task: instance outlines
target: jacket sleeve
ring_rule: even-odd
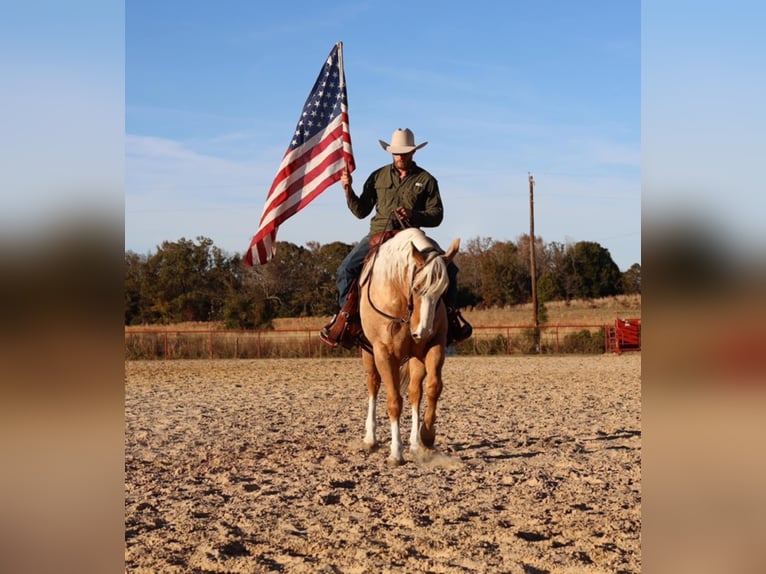
[[[425,190],[423,198],[422,209],[418,209],[414,210],[412,218],[412,225],[419,227],[436,227],[441,224],[444,215],[442,202],[437,180],[431,177],[425,186]]]
[[[347,205],[350,211],[359,219],[363,219],[371,213],[377,201],[377,194],[375,188],[374,172],[368,178],[364,184],[362,194],[358,197],[352,190],[347,197]]]

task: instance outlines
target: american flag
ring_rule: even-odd
[[[305,103],[288,149],[284,156],[276,176],[267,195],[258,230],[252,240],[244,259],[246,265],[264,264],[272,259],[276,251],[276,236],[279,225],[306,206],[329,186],[340,180],[343,169],[348,166],[349,171],[353,171],[355,167],[349,129],[347,96],[343,64],[342,43],[338,42],[331,51]]]

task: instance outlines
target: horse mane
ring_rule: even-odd
[[[410,242],[420,251],[435,251],[439,254],[445,253],[435,241],[425,235],[423,231],[417,228],[409,228],[399,232],[391,239],[382,245],[380,255],[385,259],[387,264],[376,266],[375,273],[381,273],[384,279],[391,282],[398,281],[408,286],[411,279],[412,268],[415,262],[412,256]],[[423,268],[416,274],[413,286],[423,297],[432,297],[445,291],[448,284],[447,266],[444,258],[427,255],[427,261]]]

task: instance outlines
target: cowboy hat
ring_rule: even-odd
[[[413,132],[409,128],[402,129],[400,128],[393,132],[390,145],[382,140],[378,140],[382,148],[387,152],[394,154],[404,154],[409,153],[426,146],[428,142],[422,143],[416,146]]]

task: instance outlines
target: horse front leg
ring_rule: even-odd
[[[420,423],[420,416],[419,416],[422,397],[422,383],[426,373],[425,367],[421,361],[411,357],[408,362],[409,366],[409,399],[411,407],[412,417],[412,423],[410,435],[410,451],[416,451],[421,447],[421,442],[419,437]]]
[[[435,432],[436,410],[438,400],[441,394],[443,385],[442,380],[442,369],[444,361],[444,347],[440,345],[434,345],[428,352],[426,356],[426,368],[427,372],[426,381],[426,395],[427,401],[424,416],[423,424],[420,430],[420,438],[423,445],[429,448],[433,447],[435,440]]]
[[[387,400],[387,407],[391,429],[391,449],[389,457],[389,462],[394,465],[400,465],[404,463],[402,452],[402,445],[399,422],[403,403],[399,388],[400,384],[398,361],[396,357],[382,349],[375,348],[375,365],[386,388]]]
[[[376,430],[376,403],[381,381],[380,375],[376,367],[373,356],[369,353],[363,351],[363,362],[364,368],[367,374],[368,400],[368,410],[365,425],[365,436],[363,440],[364,445],[369,449],[373,449],[377,445]]]

